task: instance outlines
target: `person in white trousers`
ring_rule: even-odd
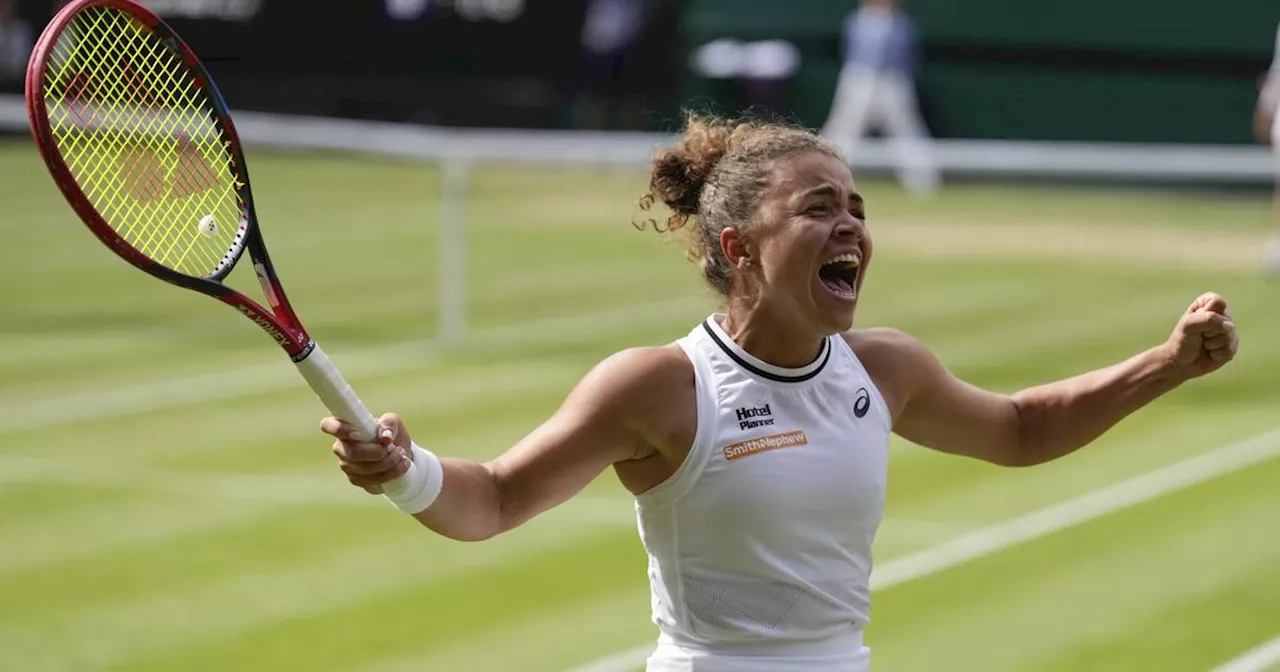
[[[1271,273],[1280,275],[1280,123],[1275,123],[1280,109],[1280,26],[1277,30],[1275,57],[1269,70],[1263,77],[1258,103],[1255,110],[1255,128],[1259,141],[1272,145],[1275,157],[1276,179],[1274,207],[1275,215],[1275,230],[1266,251],[1266,265]]]
[[[821,134],[839,145],[856,165],[859,158],[858,143],[871,127],[875,126],[892,139],[892,146],[898,162],[897,175],[904,187],[915,193],[932,193],[940,185],[940,176],[932,152],[932,141],[919,109],[915,88],[915,61],[917,38],[914,23],[902,10],[897,0],[861,0],[861,6],[849,15],[843,29],[844,61],[830,111]]]

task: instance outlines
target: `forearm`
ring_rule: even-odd
[[[422,525],[443,536],[460,541],[482,541],[501,532],[501,498],[496,479],[487,465],[471,460],[456,458],[440,458],[443,474],[443,481],[439,494],[428,508],[413,515]]]
[[[1017,453],[1010,462],[1023,466],[1043,463],[1071,453],[1087,445],[1129,415],[1181,384],[1186,378],[1170,361],[1163,347],[1155,347],[1115,365],[1045,385],[1029,388],[1013,395],[1019,423]]]

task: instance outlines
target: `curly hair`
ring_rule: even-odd
[[[683,135],[676,145],[659,151],[653,161],[648,192],[642,196],[639,205],[646,212],[657,199],[664,203],[673,213],[662,226],[652,219],[646,221],[660,232],[683,230],[693,218],[697,227],[690,237],[686,255],[689,260],[700,265],[704,278],[714,290],[727,298],[733,286],[733,267],[724,256],[720,242],[721,232],[731,226],[741,229],[750,226],[756,216],[763,194],[772,184],[774,162],[785,157],[815,151],[842,159],[839,148],[810,130],[775,122],[741,121],[687,113]]]

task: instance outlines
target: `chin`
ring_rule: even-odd
[[[826,325],[833,333],[840,333],[848,331],[853,328],[855,311],[852,306],[846,310],[831,314],[827,316]]]
[[[814,317],[816,322],[826,334],[841,333],[849,330],[853,327],[857,303],[856,299],[837,299],[829,295],[816,297]]]
[[[814,289],[813,304],[813,318],[814,323],[821,326],[824,333],[831,334],[846,332],[854,327],[854,313],[858,307],[858,296],[838,296],[819,286]]]

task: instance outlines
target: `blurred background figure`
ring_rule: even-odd
[[[1269,70],[1263,77],[1258,103],[1255,112],[1255,130],[1259,141],[1270,144],[1276,160],[1276,190],[1274,203],[1275,217],[1274,231],[1266,252],[1266,263],[1271,273],[1280,275],[1280,125],[1276,121],[1280,108],[1280,26],[1277,30],[1275,57]]]
[[[898,163],[897,173],[904,187],[915,193],[933,193],[939,185],[940,177],[932,155],[931,139],[920,113],[914,84],[915,64],[918,41],[914,23],[903,11],[896,0],[862,0],[860,8],[851,13],[845,21],[843,36],[843,65],[829,114],[821,133],[844,148],[850,160],[856,164],[858,140],[874,126],[892,139]]]
[[[583,129],[622,128],[629,126],[628,120],[618,118],[627,114],[626,89],[623,85],[623,66],[627,55],[635,47],[643,33],[652,4],[651,0],[589,0],[582,33],[582,67],[574,109],[574,127]]]
[[[23,87],[23,78],[28,58],[33,45],[34,36],[32,27],[18,15],[15,0],[0,0],[0,92],[20,92]]]

